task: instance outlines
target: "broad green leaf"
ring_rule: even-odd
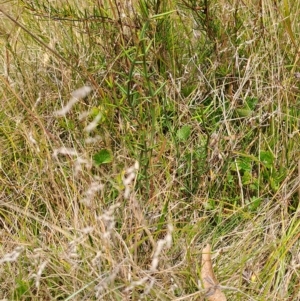
[[[180,128],[177,132],[177,138],[181,141],[186,141],[189,137],[191,133],[191,127],[187,125],[184,125],[184,126]]]
[[[110,150],[104,149],[101,150],[93,155],[93,160],[95,164],[95,165],[99,166],[99,165],[108,163],[112,162],[113,158],[113,156]]]
[[[247,117],[251,116],[252,112],[253,111],[249,109],[245,109],[241,108],[242,109],[236,109],[236,112],[239,117]]]
[[[269,151],[261,151],[260,154],[260,160],[267,168],[271,168],[273,165],[274,158],[271,152]]]
[[[239,170],[241,170],[251,172],[252,168],[252,163],[251,158],[243,157],[237,159],[237,165]]]

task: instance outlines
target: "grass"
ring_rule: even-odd
[[[299,82],[299,24],[300,2],[284,0],[280,3],[276,1],[170,1],[101,1],[91,3],[84,1],[19,1],[2,1],[0,8],[1,85],[0,140],[0,242],[0,299],[12,300],[204,300],[205,294],[201,285],[201,251],[208,242],[213,245],[214,269],[228,300],[298,300],[300,296],[299,269],[299,211],[300,187],[299,127],[300,123]],[[63,111],[70,99],[83,92],[67,113]]]

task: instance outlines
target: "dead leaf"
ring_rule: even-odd
[[[225,295],[221,290],[220,286],[214,274],[212,266],[211,257],[211,247],[209,244],[203,249],[202,254],[202,266],[201,275],[202,281],[206,294],[205,293],[206,298],[210,301],[225,301],[227,300]]]

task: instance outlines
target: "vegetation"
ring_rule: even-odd
[[[240,1],[224,0],[103,0],[95,1],[73,0],[3,0],[0,6],[1,109],[0,114],[0,299],[13,300],[204,300],[206,293],[201,284],[201,251],[207,243],[212,244],[214,252],[212,257],[215,273],[228,300],[298,300],[300,296],[299,270],[300,202],[300,113],[299,80],[300,0],[244,0]]]

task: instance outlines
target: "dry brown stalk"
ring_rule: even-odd
[[[221,290],[219,283],[216,278],[213,271],[211,257],[211,247],[208,243],[204,248],[202,252],[202,266],[201,275],[202,281],[206,294],[205,293],[206,298],[210,301],[225,301],[227,300],[225,295]]]

